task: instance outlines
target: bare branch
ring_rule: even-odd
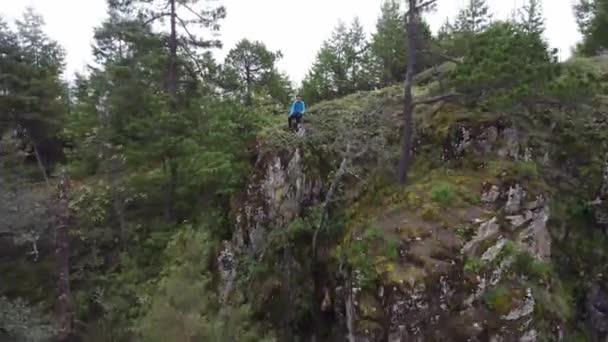
[[[425,8],[430,6],[436,3],[438,1],[436,0],[427,0],[414,8],[415,11],[418,11]],[[408,16],[410,13],[411,9],[405,13],[405,16]]]
[[[143,23],[144,25],[145,26],[163,17],[169,16],[172,14],[168,12],[162,12],[154,15]]]
[[[451,99],[457,97],[463,96],[462,94],[458,93],[447,93],[449,94],[444,94],[437,96],[422,99],[414,101],[413,105],[427,104],[431,104],[442,101]]]
[[[344,175],[347,171],[347,167],[349,160],[347,157],[344,157],[341,162],[339,169],[337,171],[328,191],[321,209],[321,216],[318,224],[313,235],[312,244],[312,249],[313,265],[316,261],[316,250],[318,235],[320,231],[323,227],[328,208],[330,203],[333,199],[334,195],[341,180]],[[350,148],[347,148],[347,153],[350,153]]]
[[[180,24],[183,28],[186,33],[192,42],[197,40],[196,36],[195,36],[188,30],[186,22],[183,19],[176,15],[176,19],[180,22]]]
[[[200,64],[198,60],[194,54],[187,46],[187,44],[185,44],[181,41],[178,41],[178,45],[182,48],[191,60],[195,65],[198,70],[197,71],[200,75],[201,76],[205,75],[204,74],[203,69]]]
[[[207,25],[212,21],[209,19],[204,17],[199,13],[194,10],[190,7],[184,3],[180,3],[180,5],[181,5],[198,18],[206,25]]]

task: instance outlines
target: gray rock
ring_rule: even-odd
[[[591,342],[605,342],[608,338],[608,293],[603,286],[598,283],[594,283],[587,294],[585,306],[587,315],[587,324],[591,334]]]
[[[487,203],[494,203],[499,198],[500,194],[500,190],[497,185],[492,185],[490,189],[482,194],[481,199],[482,202]]]
[[[534,329],[527,331],[524,335],[523,334],[519,340],[519,342],[536,342],[538,337],[538,332]]]
[[[531,289],[528,288],[526,291],[526,296],[524,301],[521,306],[517,307],[512,310],[503,318],[510,321],[517,320],[525,317],[530,315],[534,312],[535,302]]]
[[[513,214],[519,212],[521,209],[522,202],[526,194],[523,188],[517,183],[514,187],[510,187],[508,191],[507,198],[507,202],[504,209],[507,214]]]
[[[486,250],[483,254],[481,258],[482,261],[490,262],[494,260],[495,260],[498,255],[502,250],[506,244],[508,240],[504,238],[500,238],[497,242],[496,244]]]
[[[540,260],[548,260],[551,255],[551,237],[546,225],[549,217],[549,207],[547,206],[537,211],[533,215],[532,221],[529,226],[520,233],[517,240],[518,243],[522,248],[535,257]]]
[[[520,145],[522,137],[520,137],[521,134],[519,130],[512,128],[505,128],[502,133],[501,136],[504,141],[504,146],[498,150],[498,155],[503,158],[507,158],[518,159],[520,151]]]
[[[493,238],[497,236],[500,230],[496,216],[492,218],[492,219],[481,224],[478,229],[476,234],[473,239],[466,243],[462,249],[462,252],[470,257],[478,255],[479,253],[478,249],[481,244],[488,239]]]
[[[490,126],[484,130],[477,140],[478,145],[483,152],[487,153],[491,152],[498,138],[498,129],[494,126]]]

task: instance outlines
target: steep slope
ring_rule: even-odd
[[[261,318],[273,323],[283,341],[306,336],[329,341],[518,341],[555,341],[605,337],[604,282],[602,274],[606,264],[605,209],[604,197],[608,190],[608,166],[606,162],[606,103],[600,98],[594,107],[559,108],[547,106],[508,114],[446,103],[418,107],[416,113],[415,164],[408,187],[395,187],[393,170],[399,154],[401,90],[400,86],[353,95],[314,106],[305,119],[306,135],[298,138],[281,127],[270,127],[258,140],[256,170],[246,190],[234,199],[234,227],[232,239],[226,242],[218,258],[220,274],[219,288],[225,302],[249,301]],[[313,253],[313,236],[319,234],[317,259]],[[338,195],[328,198],[332,185],[338,185]],[[330,220],[323,220],[326,202]],[[600,67],[594,71],[603,77],[606,70]],[[420,88],[417,95],[425,95],[429,90]],[[585,61],[596,67],[599,61]]]

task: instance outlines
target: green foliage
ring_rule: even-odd
[[[377,21],[376,30],[371,39],[371,51],[379,73],[379,79],[382,85],[386,86],[404,80],[407,66],[407,47],[405,43],[405,39],[407,32],[406,18],[400,6],[400,2],[395,0],[387,0],[383,2],[381,9],[381,14]],[[430,28],[424,20],[421,20],[417,27],[419,39],[418,43],[422,49],[428,48],[432,43],[433,40]],[[427,55],[421,56],[415,71],[422,71],[429,67],[435,61]]]
[[[287,105],[291,91],[288,78],[284,75],[280,74],[275,65],[283,55],[280,51],[274,52],[268,50],[262,42],[243,39],[237,43],[235,47],[228,52],[224,65],[224,79],[223,84],[226,91],[231,92],[235,92],[249,105],[253,104],[253,97],[263,95],[265,91],[270,95],[273,100],[283,105]]]
[[[465,7],[461,9],[457,16],[454,28],[456,32],[465,33],[478,33],[484,31],[490,24],[492,16],[487,0],[468,0]]]
[[[469,273],[477,273],[482,269],[484,265],[483,263],[480,259],[476,258],[469,258],[465,263],[464,268],[463,268],[465,272]]]
[[[518,22],[527,32],[539,35],[543,34],[545,30],[544,23],[544,18],[542,12],[542,4],[540,0],[527,0],[523,7],[519,11]]]
[[[0,296],[0,328],[1,330],[0,337],[10,340],[29,342],[44,341],[51,340],[55,335],[57,329],[52,321],[41,312],[40,308],[32,307],[22,300],[10,300],[4,296]]]
[[[448,183],[442,182],[437,184],[432,187],[431,192],[431,199],[436,202],[445,205],[451,205],[456,197],[457,191],[456,187]]]
[[[517,271],[522,273],[533,279],[541,281],[546,282],[553,278],[554,273],[551,263],[537,260],[536,258],[525,252],[518,252],[515,256],[514,266]]]
[[[608,47],[608,39],[606,33],[608,29],[608,1],[604,0],[578,0],[574,8],[579,29],[583,36],[583,40],[577,48],[579,52],[585,55],[592,56],[597,54]]]
[[[386,256],[390,258],[392,260],[397,260],[399,256],[399,243],[393,240],[391,240],[386,242]]]
[[[377,83],[369,73],[373,71],[371,65],[372,61],[363,27],[356,17],[348,29],[344,23],[340,22],[332,33],[331,38],[325,41],[317,54],[315,62],[302,83],[302,94],[307,102],[314,103],[319,101],[337,98],[354,92],[358,90],[369,90]]]
[[[538,35],[529,33],[517,25],[505,22],[497,22],[484,31],[471,38],[470,45],[462,63],[458,65],[453,74],[452,80],[455,87],[460,92],[476,98],[480,97],[482,103],[494,109],[500,108],[504,109],[513,108],[514,104],[519,104],[529,100],[541,99],[548,85],[555,77],[557,73],[557,65],[555,61],[555,51],[549,52],[546,44]],[[523,58],[511,58],[516,55]]]
[[[512,306],[512,295],[511,290],[505,287],[501,286],[495,286],[490,288],[485,292],[484,297],[485,302],[488,307],[494,311],[502,315],[506,314],[511,310]]]
[[[529,180],[538,178],[539,174],[538,166],[537,166],[536,162],[532,161],[518,161],[513,163],[511,171],[513,174],[513,176],[523,179]]]
[[[157,285],[157,289],[152,293],[149,310],[142,318],[137,330],[145,341],[188,341],[193,340],[218,341],[259,341],[265,339],[260,328],[251,324],[249,308],[245,306],[233,308],[228,305],[224,307],[217,301],[217,296],[213,295],[212,276],[209,270],[214,249],[206,232],[187,227],[175,235],[168,244],[166,254],[167,261]]]
[[[38,150],[42,162],[46,168],[50,168],[51,163],[61,158],[62,154],[57,138],[63,122],[65,91],[64,85],[60,78],[64,61],[64,51],[58,44],[47,36],[43,30],[45,24],[43,18],[29,7],[25,12],[22,19],[16,21],[17,32],[13,32],[4,21],[0,18],[0,83],[2,87],[0,93],[0,131],[4,132],[5,128],[20,129],[24,140]]]

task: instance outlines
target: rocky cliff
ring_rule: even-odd
[[[395,186],[392,172],[398,153],[401,91],[398,87],[354,95],[314,106],[306,119],[306,133],[302,138],[276,128],[260,138],[256,169],[246,190],[234,200],[234,227],[231,241],[226,241],[218,257],[221,279],[219,287],[225,301],[239,291],[284,332],[283,339],[294,339],[294,335],[332,341],[543,341],[605,340],[608,329],[604,277],[606,240],[603,231],[606,226],[605,200],[608,190],[607,151],[603,141],[606,114],[604,101],[599,99],[596,108],[522,108],[519,112],[502,113],[446,103],[418,107],[416,121],[415,164],[408,187]],[[328,224],[318,225],[331,183],[339,182],[339,195],[330,199]],[[323,237],[317,261],[312,254],[312,237],[317,229]],[[335,179],[342,161],[348,164],[347,172],[339,179]],[[264,265],[262,270],[252,271],[251,264]]]

